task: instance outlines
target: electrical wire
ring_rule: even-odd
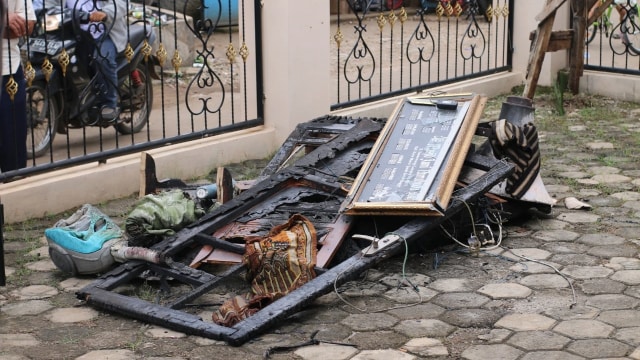
[[[345,304],[363,313],[374,313],[385,312],[391,310],[406,308],[418,305],[423,302],[423,298],[420,292],[418,287],[412,283],[406,276],[406,264],[408,260],[409,247],[406,239],[402,238],[404,242],[405,246],[405,253],[402,266],[401,282],[405,282],[417,293],[419,298],[417,302],[408,304],[400,305],[383,309],[370,311],[359,307],[345,299],[338,291],[337,285],[337,281],[347,270],[351,269],[355,265],[352,265],[339,273],[334,279],[334,291],[338,298]],[[363,253],[363,257],[367,255],[366,253]]]
[[[552,269],[559,275],[565,279],[569,285],[572,291],[573,299],[571,305],[570,303],[570,308],[573,308],[577,303],[577,297],[575,289],[572,283],[569,278],[565,275],[558,269],[552,265],[543,261],[531,258],[521,255],[514,253],[512,249],[505,247],[501,247],[505,250],[508,251],[515,256],[522,259],[540,264],[548,267]]]

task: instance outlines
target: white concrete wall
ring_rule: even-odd
[[[531,32],[536,30],[538,23],[535,18],[543,9],[546,1],[516,0],[514,12],[514,35],[513,71],[523,73],[523,81],[526,74],[529,59],[531,43],[529,39]],[[567,50],[558,51],[546,54],[537,85],[548,86],[552,85],[555,81],[558,71],[567,66]],[[569,18],[570,14],[569,5],[569,0],[557,11],[554,23],[553,30],[562,30],[570,28]]]
[[[149,151],[156,160],[159,179],[168,178],[191,179],[205,175],[215,168],[232,162],[266,157],[276,151],[297,124],[330,113],[329,44],[331,36],[329,29],[330,2],[326,0],[262,0],[263,22],[263,39],[265,126],[257,128]],[[85,203],[95,204],[137,193],[139,189],[140,155],[131,155],[109,161],[105,164],[91,164],[44,174],[6,184],[0,184],[0,200],[5,206],[6,222],[14,222],[75,209]],[[532,19],[543,7],[543,1],[517,0],[515,9],[516,23],[514,33],[515,47],[513,72],[460,83],[441,88],[446,91],[469,91],[491,96],[507,92],[513,87],[523,83],[529,52],[529,34],[538,24]],[[341,114],[387,117],[397,101],[396,98],[339,112]],[[551,61],[546,61],[538,84],[547,85],[552,83],[558,68],[564,67],[563,56],[554,54]],[[559,15],[556,20],[558,28],[564,16]],[[245,24],[248,32],[252,34],[249,24]]]
[[[263,2],[263,44],[265,125],[275,128],[277,145],[281,144],[295,127],[299,123],[327,114],[330,108],[329,77],[329,64],[330,2],[326,0],[269,0]]]

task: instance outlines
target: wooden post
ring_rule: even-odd
[[[570,70],[569,73],[569,88],[573,94],[577,94],[579,90],[579,86],[580,78],[583,74],[584,66],[585,35],[587,24],[588,8],[587,8],[584,0],[571,0],[571,6],[573,18],[573,32],[572,45],[570,50],[569,59]]]
[[[527,70],[525,86],[523,96],[533,100],[543,61],[548,47],[556,12],[554,11],[547,12],[547,9],[551,8],[553,0],[547,0],[544,12],[546,16],[539,24],[537,28],[531,49]]]
[[[4,218],[3,205],[4,204],[0,203],[0,286],[6,286],[6,277],[4,261],[4,237],[3,233],[4,229]]]

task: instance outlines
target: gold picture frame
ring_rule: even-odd
[[[351,215],[393,215],[442,216],[448,205],[487,99],[483,96],[472,94],[451,94],[441,96],[411,97],[400,100],[386,123],[347,195],[341,211]]]

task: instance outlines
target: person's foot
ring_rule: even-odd
[[[118,107],[114,107],[106,106],[106,105],[101,107],[100,114],[102,120],[111,123],[115,123],[119,117],[120,111]]]

